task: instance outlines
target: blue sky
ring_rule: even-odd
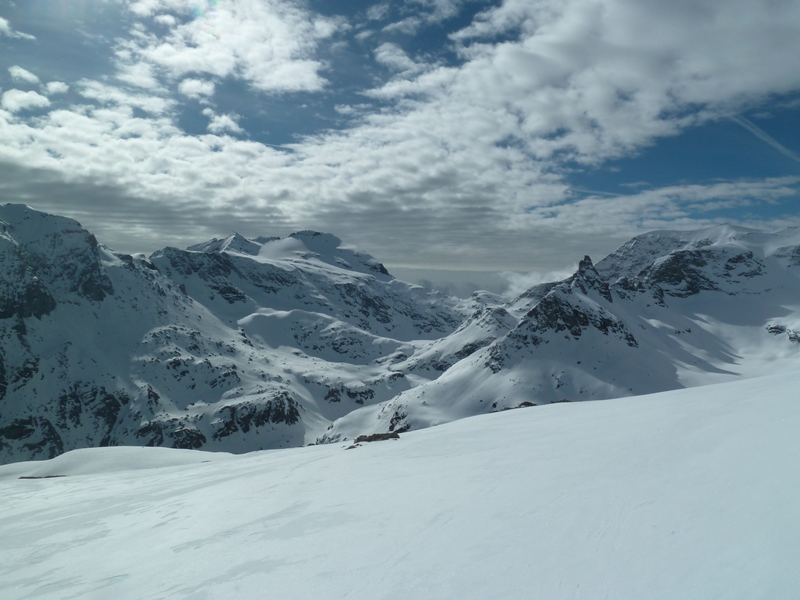
[[[396,2],[296,0],[0,0],[0,202],[19,202],[76,218],[115,250],[149,252],[165,245],[184,246],[235,230],[245,235],[283,235],[306,228],[330,231],[402,271],[407,268],[482,271],[535,271],[541,278],[569,271],[586,252],[597,260],[636,233],[659,228],[692,229],[724,222],[767,228],[800,224],[800,69],[800,3],[792,0],[405,0]]]

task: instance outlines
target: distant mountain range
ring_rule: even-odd
[[[74,220],[42,213],[21,205],[0,206],[0,462],[49,458],[76,448],[111,445],[143,445],[239,452],[352,439],[360,434],[418,429],[477,414],[536,404],[628,396],[800,368],[800,228],[769,232],[726,226],[691,232],[660,231],[638,236],[595,265],[587,256],[571,278],[533,287],[513,300],[481,291],[466,299],[452,298],[394,279],[377,259],[347,247],[331,234],[304,231],[282,238],[247,239],[236,234],[183,249],[166,248],[149,256],[119,254],[101,245]]]

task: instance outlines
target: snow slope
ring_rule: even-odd
[[[101,448],[69,452],[53,460],[0,466],[0,586],[3,598],[315,598],[382,599],[394,598],[703,599],[794,598],[800,591],[800,461],[800,372],[789,373],[632,398],[533,407],[476,417],[349,449],[349,443],[231,455],[152,448]]]

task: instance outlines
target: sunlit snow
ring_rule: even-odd
[[[40,598],[543,598],[626,599],[792,598],[800,593],[800,436],[800,372],[618,400],[547,405],[484,415],[351,448],[349,443],[259,452],[238,456],[156,448],[101,448],[73,451],[47,462],[18,463],[0,467],[0,587],[3,599]]]

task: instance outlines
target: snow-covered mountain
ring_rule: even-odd
[[[800,228],[769,233],[738,227],[722,226],[693,232],[658,231],[636,237],[594,266],[588,256],[582,260],[577,272],[565,281],[537,286],[507,304],[489,306],[474,313],[459,329],[437,344],[457,340],[460,348],[482,347],[448,367],[439,378],[404,391],[388,402],[360,409],[337,420],[321,439],[334,441],[363,433],[418,429],[469,416],[527,405],[638,395],[800,368]],[[413,357],[398,368],[415,368]]]
[[[570,279],[534,287],[512,301],[482,292],[465,301],[449,298],[394,279],[376,259],[345,246],[333,235],[302,230],[286,238],[245,238],[236,234],[183,249],[166,248],[150,256],[118,254],[103,246],[76,222],[15,204],[0,206],[0,462],[47,458],[75,448],[109,445],[147,445],[237,452],[335,441],[365,433],[409,430],[515,406],[642,394],[800,367],[800,229],[768,233],[726,226],[695,232],[656,232],[635,238],[595,266],[587,256]]]
[[[183,250],[168,247],[148,257],[119,254],[98,244],[93,236],[73,220],[41,213],[20,205],[0,207],[0,461],[51,457],[75,448],[125,444],[236,451],[300,445],[313,441],[333,420],[362,405],[387,400],[412,385],[386,356],[415,353],[417,347],[452,332],[463,319],[458,302],[393,279],[375,259],[345,247],[332,235],[301,231],[289,237],[248,240],[236,235]]]

